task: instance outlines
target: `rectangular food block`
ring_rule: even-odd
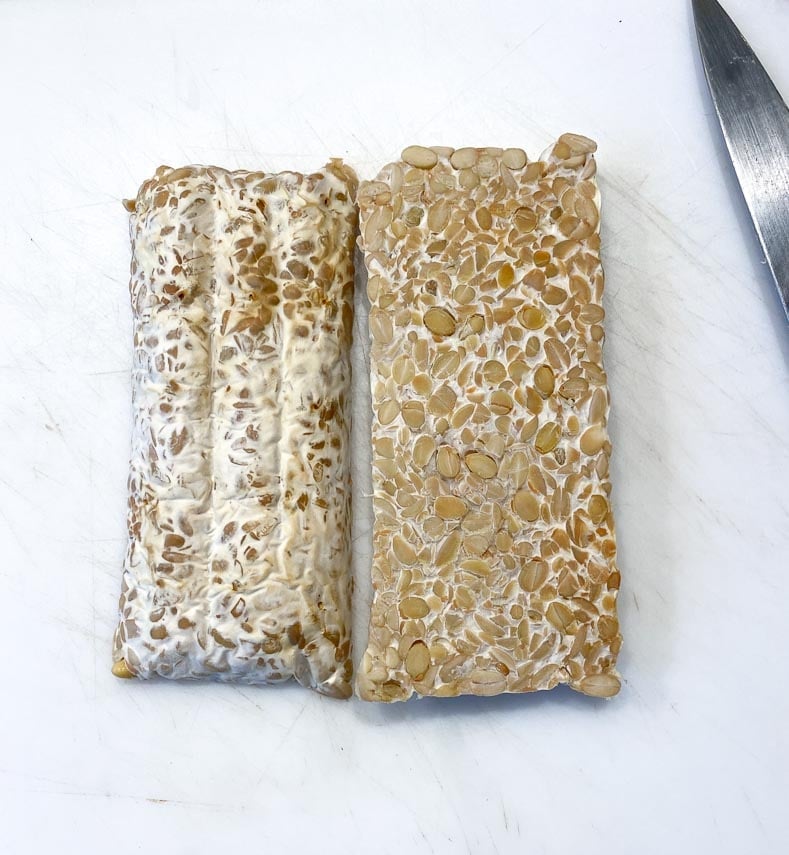
[[[235,172],[213,167],[159,168],[131,204],[131,296],[134,322],[133,395],[134,424],[129,484],[128,542],[112,671],[119,676],[189,678],[207,677],[251,683],[279,682],[291,677],[326,694],[345,698],[351,694],[350,615],[349,353],[351,333],[356,177],[341,161],[333,161],[316,174]]]
[[[603,278],[599,253],[599,203],[593,141],[568,133],[538,160],[530,163],[522,149],[460,149],[411,147],[359,190],[361,242],[369,275],[374,509],[373,601],[368,644],[357,679],[358,693],[366,700],[395,701],[418,695],[494,694],[549,689],[563,682],[588,695],[610,697],[621,688],[615,664],[621,641],[615,605],[619,581],[610,497],[607,381],[602,362]]]

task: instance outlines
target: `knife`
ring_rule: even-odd
[[[789,109],[749,45],[717,0],[692,0],[700,53],[706,77],[732,163],[789,321]]]

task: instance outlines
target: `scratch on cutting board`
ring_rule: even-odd
[[[420,825],[419,830],[420,835],[427,845],[431,853],[436,852],[433,846],[422,827]]]
[[[36,241],[30,232],[26,228],[22,227],[22,231],[26,234],[30,241],[37,249],[45,255],[51,258],[52,257],[50,252],[42,248],[40,244]],[[28,296],[30,296],[30,292],[27,292]]]
[[[307,703],[305,700],[300,710],[293,719],[290,725],[282,735],[277,743],[267,755],[261,764],[264,770],[256,783],[258,787],[266,776],[269,766],[269,762],[274,756],[285,744],[288,738],[306,711]]]
[[[432,775],[438,785],[440,791],[445,794],[444,785],[436,770],[435,766],[428,756],[427,752],[424,748],[413,725],[409,723],[412,736],[415,744],[419,750],[423,760],[427,760]],[[466,848],[469,853],[473,852],[466,830],[463,820],[463,817],[452,799],[449,799],[449,805],[457,821],[457,823],[463,836]]]
[[[749,400],[747,407],[754,420],[758,423],[759,427],[767,432],[775,441],[779,447],[783,443],[783,438],[778,432],[775,427],[763,418]],[[705,380],[711,385],[716,387],[734,406],[741,408],[742,404],[741,400],[729,391],[724,385],[717,383],[715,379],[699,367],[697,367],[697,371],[700,377]]]
[[[48,431],[57,433],[61,438],[65,438],[59,422],[55,418],[40,396],[37,397],[50,421],[45,423],[44,426]]]
[[[477,87],[532,38],[540,32],[551,20],[552,15],[548,15],[542,22],[511,48],[496,62],[486,68],[482,74],[476,75],[473,79],[474,87]],[[469,88],[462,83],[458,95],[446,101],[440,109],[431,115],[415,129],[414,136],[418,136],[433,120],[446,113],[459,99],[468,97]]]
[[[0,507],[0,517],[5,523],[10,533],[22,552],[23,555],[27,555],[28,546],[21,540],[11,522]]]
[[[361,149],[365,151],[368,155],[372,156],[372,152],[366,141],[362,139],[355,133],[351,132],[351,135],[357,143]]]
[[[89,477],[90,474],[83,464],[82,458],[77,455],[72,447],[66,439],[62,431],[57,431],[64,443],[71,457],[82,475]],[[52,422],[56,421],[41,396],[37,394],[36,397],[38,401]]]
[[[324,139],[305,115],[304,120],[306,124],[318,140],[323,148],[327,149],[331,147],[326,144]]]
[[[26,496],[16,488],[8,481],[4,478],[0,478],[0,483],[4,486],[11,492],[29,504],[33,505],[33,501]]]
[[[36,395],[37,398],[49,419],[49,423],[45,423],[45,428],[50,431],[57,433],[65,442],[65,437],[60,425],[55,418],[40,395]]]
[[[361,540],[366,540],[370,535],[372,528],[368,525],[364,530],[360,531],[357,535],[352,538],[352,543],[355,543]],[[364,498],[371,498],[374,494],[364,495]]]
[[[396,791],[386,785],[378,778],[370,774],[367,768],[356,765],[356,769],[360,777],[365,779],[387,796],[392,804],[397,803],[411,815],[417,826],[420,829],[420,815],[414,807],[411,801],[403,797]]]
[[[88,208],[106,206],[112,205],[113,206],[121,204],[121,199],[117,197],[111,197],[105,201],[94,202],[68,206],[59,208],[45,209],[41,209],[37,212],[42,215],[68,212]]]
[[[244,804],[224,804],[216,802],[209,802],[180,799],[166,799],[114,792],[93,792],[85,790],[52,790],[40,789],[33,792],[56,796],[106,800],[125,800],[142,803],[192,808],[196,807],[219,812],[240,813],[247,809]]]
[[[693,169],[693,174],[697,173],[701,167],[694,159],[691,154],[691,150],[669,117],[659,105],[657,111],[662,120],[676,139],[680,144],[682,150],[685,154]]]
[[[36,466],[31,466],[31,471],[37,479],[43,478],[59,486],[65,486],[65,482],[44,471]],[[32,500],[25,498],[27,497],[21,496],[24,498],[31,504],[33,504]],[[0,483],[3,483],[1,479]]]
[[[756,821],[763,836],[767,839],[767,836],[762,819],[753,802],[747,789],[743,785],[742,789],[745,799]]]
[[[710,266],[702,260],[709,255],[706,248],[691,238],[686,230],[679,226],[655,205],[647,200],[631,183],[621,178],[616,178],[607,173],[601,181],[604,189],[608,188],[620,198],[635,209],[637,213],[653,225],[681,254],[692,266],[708,276],[714,281],[722,284],[725,279],[740,282],[739,278],[724,265]]]
[[[240,696],[254,707],[260,712],[264,712],[263,707],[251,698],[238,686],[234,685],[232,688],[234,692]]]
[[[94,641],[105,638],[103,633],[96,633],[95,629],[89,628],[73,620],[66,618],[57,616],[53,616],[50,621],[54,624],[59,624],[65,627],[69,632],[83,637],[84,639]]]

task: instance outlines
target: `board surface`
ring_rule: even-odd
[[[731,173],[698,60],[689,2],[416,2],[236,2],[231,15],[206,0],[0,3],[1,224],[0,336],[0,593],[6,606],[0,626],[3,703],[0,707],[1,850],[21,854],[126,855],[159,846],[172,853],[249,848],[347,853],[373,838],[380,853],[518,852],[662,853],[671,850],[783,853],[789,833],[785,614],[789,588],[788,329]],[[597,140],[606,290],[605,360],[611,391],[612,482],[621,572],[622,692],[608,703],[560,689],[538,695],[415,701],[392,706],[333,701],[293,686],[280,689],[119,681],[109,672],[125,531],[132,353],[127,215],[121,204],[159,164],[214,163],[229,168],[311,171],[338,155],[367,180],[411,143],[517,147],[536,154],[568,128]],[[359,302],[356,320],[354,557],[359,604],[369,595],[369,463],[364,341],[365,305]],[[777,0],[727,0],[726,6],[785,95],[789,97],[789,7]],[[364,643],[367,615],[357,606],[357,641]]]

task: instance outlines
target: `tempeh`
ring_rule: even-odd
[[[333,161],[316,174],[231,172],[214,167],[159,168],[130,205],[132,249],[131,292],[134,321],[133,441],[129,487],[129,544],[125,563],[113,671],[120,676],[209,677],[253,683],[279,682],[291,677],[326,694],[347,698],[351,692],[350,615],[349,353],[351,330],[356,177],[341,161]]]
[[[419,695],[491,694],[549,689],[563,682],[588,695],[609,697],[621,688],[615,664],[621,641],[615,603],[619,582],[610,498],[607,378],[602,365],[603,277],[599,254],[599,203],[593,141],[567,133],[539,161],[529,162],[521,149],[411,147],[359,190],[361,242],[369,275],[374,509],[373,601],[368,644],[356,683],[362,698],[388,702]]]

